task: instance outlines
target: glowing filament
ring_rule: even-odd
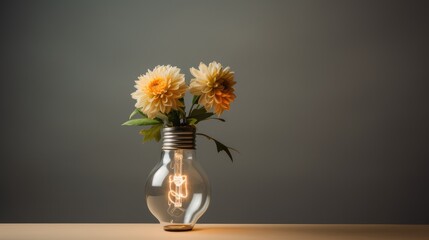
[[[182,174],[182,166],[183,154],[183,150],[176,150],[174,158],[174,164],[173,168],[174,170],[174,174],[169,176],[169,191],[168,196],[169,206],[173,205],[175,209],[176,208],[181,208],[182,206],[183,199],[187,198],[188,193],[187,184],[187,176]]]

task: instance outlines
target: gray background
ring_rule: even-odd
[[[178,65],[190,80],[189,67],[215,60],[232,67],[236,73],[238,97],[230,112],[223,115],[227,122],[201,123],[199,131],[209,134],[240,150],[234,163],[229,162],[225,154],[217,154],[213,143],[198,139],[198,156],[209,175],[213,186],[212,204],[200,222],[257,223],[429,223],[429,161],[428,6],[424,2],[408,1],[119,1],[54,1],[8,2],[1,1],[1,31],[0,222],[156,222],[145,205],[143,188],[147,175],[159,160],[161,144],[151,143],[142,146],[138,128],[121,126],[133,108],[134,102],[130,97],[136,76],[159,64]]]

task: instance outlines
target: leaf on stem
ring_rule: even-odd
[[[190,125],[195,125],[195,124],[198,120],[195,118],[187,118],[187,123]]]
[[[141,118],[137,119],[133,119],[129,120],[122,124],[122,125],[129,126],[139,126],[154,125],[162,123],[162,121],[155,119],[144,118]]]
[[[164,122],[168,122],[168,118],[165,114],[161,113],[158,113],[157,116],[157,120],[159,117],[160,120]]]
[[[218,152],[225,151],[226,153],[229,157],[232,162],[233,162],[233,158],[231,153],[230,150],[232,150],[238,152],[236,149],[229,147],[225,145],[213,138],[205,134],[201,133],[197,133],[195,134],[203,136],[205,137],[209,139],[209,140],[213,140],[215,142],[217,149]]]
[[[193,110],[188,118],[188,119],[192,118],[198,120],[195,123],[195,124],[199,122],[209,118],[215,114],[212,112],[207,112],[207,110],[203,107],[201,107]]]
[[[190,114],[190,117],[202,114],[207,113],[207,111],[204,107],[200,107],[200,108],[193,109]]]
[[[200,96],[198,96],[194,95],[192,101],[193,106],[195,104],[199,101]]]
[[[172,110],[168,115],[169,122],[170,121],[173,125],[174,126],[180,126],[180,116],[178,111],[176,110]]]
[[[142,111],[137,108],[130,114],[129,119],[130,119],[136,115],[136,114],[140,114],[141,115],[145,118],[147,118],[147,115],[142,112]]]
[[[161,137],[161,130],[163,127],[163,125],[161,124],[157,124],[148,129],[144,129],[140,131],[140,134],[144,136],[143,142],[146,142],[151,140],[155,140],[158,142],[160,141]]]

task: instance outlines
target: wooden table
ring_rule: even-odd
[[[218,240],[238,240],[242,239],[275,240],[279,239],[286,240],[316,240],[327,239],[332,240],[339,239],[343,240],[352,239],[363,239],[367,240],[376,239],[387,239],[391,240],[400,239],[408,240],[429,239],[429,225],[340,225],[334,224],[330,225],[284,224],[197,224],[193,231],[185,232],[165,232],[160,225],[156,224],[0,224],[0,239],[3,240],[56,240],[87,239],[96,240],[100,239],[107,240],[115,239],[128,240],[132,240],[136,239],[143,240],[158,239],[173,240],[177,239],[190,240],[196,239],[209,240],[213,239]]]

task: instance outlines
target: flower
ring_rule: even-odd
[[[189,69],[191,73],[195,78],[191,79],[190,87],[190,91],[192,95],[200,96],[198,103],[206,108],[208,112],[212,107],[218,116],[225,110],[230,110],[230,105],[236,97],[234,93],[235,90],[233,86],[237,83],[234,80],[234,72],[230,71],[230,67],[223,68],[221,64],[214,61],[207,66],[203,63],[200,63],[198,70],[194,68]]]
[[[185,94],[187,88],[185,81],[184,74],[180,74],[180,69],[169,65],[156,66],[153,70],[149,70],[146,74],[139,76],[135,86],[137,90],[131,94],[132,98],[137,100],[135,107],[139,109],[151,119],[155,118],[159,113],[168,114],[172,109],[176,110],[180,107],[184,106],[180,100]]]

